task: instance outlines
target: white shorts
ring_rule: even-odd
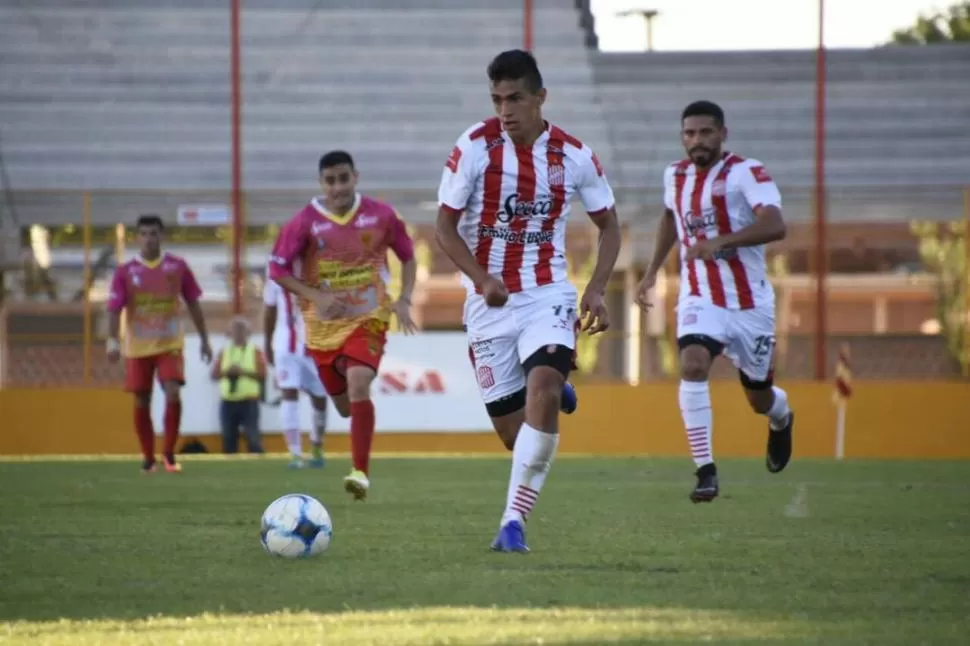
[[[723,353],[749,382],[770,383],[772,378],[775,337],[774,303],[770,303],[747,310],[732,310],[716,306],[703,298],[687,298],[680,301],[677,308],[677,339],[690,335],[708,336],[724,345]]]
[[[483,400],[487,404],[513,394],[525,388],[527,378],[522,363],[538,350],[548,345],[561,345],[575,350],[577,317],[577,291],[570,283],[556,283],[512,294],[503,307],[495,308],[487,306],[482,295],[472,294],[466,298],[463,318],[466,328],[471,356]]]
[[[322,397],[326,394],[317,369],[311,357],[305,355],[293,353],[275,353],[275,375],[278,388],[282,390],[296,389],[305,391],[315,397]]]

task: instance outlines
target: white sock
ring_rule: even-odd
[[[299,426],[299,401],[283,400],[280,405],[280,413],[281,419],[284,429],[284,436],[288,449],[293,456],[298,457],[302,456],[302,450]]]
[[[536,502],[549,471],[559,443],[559,435],[542,432],[523,422],[514,445],[506,508],[502,518],[502,526],[514,520],[523,522],[531,511]]]
[[[772,430],[783,430],[787,424],[791,412],[788,403],[788,397],[785,391],[777,387],[773,387],[774,401],[767,414],[769,418],[769,425]]]
[[[311,439],[314,445],[321,445],[326,428],[327,414],[327,410],[325,406],[322,410],[314,410],[314,423],[311,435]]]
[[[712,442],[712,433],[713,419],[710,395],[708,382],[697,382],[681,381],[679,391],[679,402],[690,448],[695,465],[699,468],[707,464],[713,463]]]

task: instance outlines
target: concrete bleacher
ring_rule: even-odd
[[[491,113],[485,77],[485,65],[499,50],[521,46],[521,0],[353,0],[261,0],[244,2],[242,34],[244,180],[247,188],[314,190],[318,155],[327,149],[345,147],[356,155],[365,185],[370,190],[412,192],[432,200],[444,159],[461,130]],[[225,189],[230,183],[230,106],[229,15],[225,2],[177,0],[87,0],[80,2],[43,1],[0,6],[0,129],[12,187],[19,189],[105,188],[128,189]],[[599,150],[605,164],[611,163],[606,123],[594,93],[592,72],[577,11],[570,0],[536,0],[535,51],[550,89],[548,117]]]
[[[962,187],[969,182],[970,140],[964,125],[970,121],[970,83],[966,82],[970,61],[970,45],[903,47],[828,52],[827,99],[826,182],[831,191],[830,204],[834,217],[868,219],[923,217],[953,218],[959,215]],[[614,177],[621,186],[642,186],[644,202],[659,202],[663,167],[684,155],[678,136],[680,112],[688,102],[709,98],[724,107],[730,132],[729,148],[764,161],[786,192],[795,197],[796,217],[806,217],[814,182],[816,53],[809,51],[782,52],[716,52],[620,54],[600,53],[593,55],[595,78],[614,145]]]

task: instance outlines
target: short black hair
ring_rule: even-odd
[[[720,128],[725,125],[725,118],[723,109],[715,103],[707,100],[700,100],[691,103],[684,108],[681,119],[682,121],[687,118],[693,116],[710,116]]]
[[[514,81],[523,79],[528,90],[534,94],[544,87],[542,77],[536,59],[530,52],[519,49],[514,49],[501,52],[490,63],[487,68],[487,75],[492,83],[497,83],[501,81]]]
[[[325,169],[346,164],[353,170],[355,167],[353,157],[347,152],[342,150],[334,150],[326,153],[320,158],[318,165],[318,172],[322,173]]]
[[[143,214],[138,217],[136,224],[136,228],[139,228],[143,226],[155,226],[160,230],[164,230],[164,225],[161,217],[156,214]]]

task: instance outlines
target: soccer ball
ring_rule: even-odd
[[[264,548],[268,553],[287,558],[306,558],[317,555],[328,549],[332,538],[332,525],[330,516],[324,505],[314,498],[304,494],[287,494],[273,501],[264,511],[261,522],[261,541]]]

